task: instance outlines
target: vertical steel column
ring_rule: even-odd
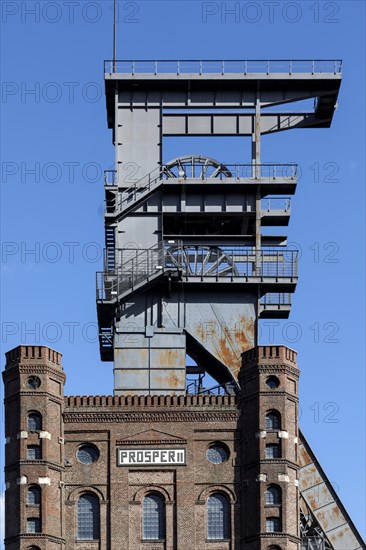
[[[254,173],[253,175],[258,181],[261,176],[261,109],[260,100],[257,96],[255,114],[254,137],[253,149]],[[256,210],[255,245],[255,272],[257,276],[261,276],[261,202],[260,185],[257,180],[256,186],[256,193],[255,206]],[[260,288],[258,284],[257,289],[257,320],[255,330],[255,344],[258,345],[258,322],[260,306]]]
[[[260,99],[257,97],[256,103],[254,133],[252,137],[252,153],[253,177],[258,181],[261,176],[261,165],[260,167],[261,159],[260,151],[261,127],[261,110]],[[257,181],[256,189],[256,218],[255,241],[255,246],[256,250],[255,257],[255,271],[257,276],[260,275],[261,255],[261,205],[260,186]]]

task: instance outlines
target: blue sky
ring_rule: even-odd
[[[288,230],[289,242],[301,249],[300,278],[289,320],[270,325],[261,323],[261,343],[283,343],[297,350],[301,376],[301,427],[360,532],[365,533],[365,489],[364,268],[364,186],[365,112],[364,60],[365,3],[361,1],[320,2],[172,2],[153,0],[145,2],[119,2],[118,57],[128,59],[323,59],[343,59],[343,81],[337,110],[331,129],[292,131],[262,138],[262,161],[267,162],[299,162],[302,174],[292,205],[292,217]],[[2,353],[20,344],[46,344],[62,352],[67,376],[66,394],[110,394],[112,390],[112,365],[100,362],[96,335],[95,272],[102,268],[103,228],[103,195],[102,170],[113,166],[111,132],[107,129],[103,82],[103,60],[112,57],[112,2],[68,2],[2,1],[1,6],[2,30],[2,184],[2,263]],[[244,138],[223,140],[166,140],[164,161],[186,153],[207,154],[227,163],[250,161],[250,142]]]

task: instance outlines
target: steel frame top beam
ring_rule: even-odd
[[[119,108],[178,109],[206,109],[217,113],[218,109],[246,109],[255,107],[258,100],[263,108],[313,98],[315,102],[313,113],[307,114],[306,126],[329,126],[336,106],[342,75],[342,64],[340,60],[258,61],[230,61],[105,61],[105,80],[108,123],[110,128],[114,128],[116,102]],[[303,112],[293,112],[290,116],[300,114],[305,118]],[[287,128],[299,126],[294,121]],[[314,120],[309,119],[310,114],[314,114]],[[286,114],[280,111],[277,115]]]

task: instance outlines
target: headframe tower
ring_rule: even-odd
[[[97,274],[97,302],[102,360],[114,361],[114,393],[149,394],[186,393],[186,353],[228,391],[235,391],[242,353],[257,344],[258,319],[266,317],[285,318],[289,315],[291,300],[298,279],[298,252],[286,247],[286,236],[262,235],[263,226],[285,226],[289,223],[291,198],[296,189],[298,173],[296,164],[264,164],[261,160],[261,136],[291,129],[329,127],[336,107],[341,77],[341,63],[335,61],[117,61],[105,62],[105,74],[108,120],[115,146],[115,168],[105,174],[105,222],[106,246],[104,271]],[[163,143],[166,136],[247,136],[252,140],[247,156],[234,166],[202,155],[182,156],[163,165]],[[286,104],[314,98],[313,111],[294,110],[289,112]]]

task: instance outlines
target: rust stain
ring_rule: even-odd
[[[241,353],[253,346],[254,342],[254,319],[247,319],[245,316],[240,317],[239,322],[235,324],[234,331],[236,341],[241,344]]]
[[[302,467],[312,463],[312,460],[304,446],[301,444],[300,443],[299,450],[299,461],[300,467]]]
[[[318,507],[317,504],[316,499],[314,495],[315,494],[308,494],[306,498],[310,508],[312,510],[316,509]]]
[[[155,351],[157,362],[157,364],[166,367],[170,367],[175,368],[180,366],[179,361],[180,355],[178,351],[173,349],[156,349]]]
[[[336,532],[335,535],[336,538],[343,539],[346,534],[346,529],[347,531],[349,530],[348,526],[346,527],[344,527]],[[334,537],[334,534],[333,535]]]
[[[342,517],[342,515],[338,507],[337,507],[335,508],[334,508],[333,512],[336,518]]]
[[[344,522],[344,519],[336,503],[333,502],[333,504],[330,508],[315,513],[318,521],[325,531],[336,528],[336,527]]]
[[[241,354],[254,346],[255,325],[255,319],[242,315],[231,320],[225,318],[225,323],[219,325],[214,321],[205,323],[196,323],[192,334],[201,342],[203,346],[216,356],[221,362],[229,368],[235,378],[237,378],[237,374],[241,367]]]
[[[306,492],[306,499],[312,511],[314,511],[327,505],[334,504],[334,500],[324,482],[323,484],[314,486]]]
[[[313,487],[323,481],[315,465],[312,463],[305,468],[300,468],[300,484],[301,490],[305,490]]]
[[[219,338],[217,344],[218,342],[219,354],[220,360],[233,372],[238,369],[238,364],[240,360],[232,348],[227,345],[227,340],[224,338]]]
[[[169,388],[182,389],[182,384],[184,388],[185,373],[180,373],[179,371],[171,370],[173,371],[167,370],[169,371],[163,371],[160,375],[160,371],[154,371],[153,373],[154,387],[165,387]]]
[[[197,335],[203,344],[204,340],[205,342],[205,337],[204,333],[203,324],[201,323],[200,322],[197,326],[196,333],[197,331]]]
[[[222,361],[231,371],[236,379],[241,366],[241,354],[252,347],[254,343],[254,321],[243,316],[241,316],[234,326],[234,332],[230,331],[226,325],[222,327],[222,333],[220,338],[218,341],[220,353],[220,357]],[[229,342],[231,346],[227,346]]]
[[[319,512],[315,514],[319,523],[322,527],[324,531],[327,531],[329,528],[329,523],[325,513],[323,512]]]

